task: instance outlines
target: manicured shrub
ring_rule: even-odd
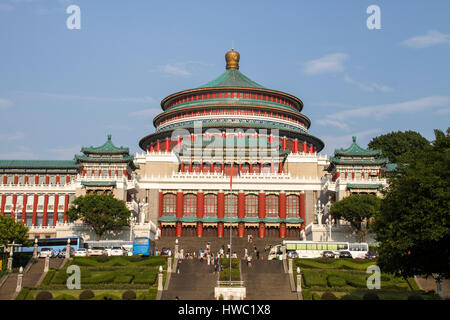
[[[329,287],[338,287],[345,286],[346,284],[346,280],[343,278],[339,277],[335,275],[331,275],[327,277],[327,282]]]
[[[93,300],[121,300],[118,297],[112,294],[104,293],[105,294],[101,294],[94,297]]]
[[[341,300],[360,300],[360,298],[358,296],[350,294],[348,294],[343,296],[342,295]]]
[[[379,298],[377,294],[373,292],[368,292],[363,295],[363,300],[379,300]]]
[[[337,298],[333,293],[329,292],[325,292],[324,294],[323,292],[321,299],[324,300],[337,300]]]
[[[53,297],[52,293],[48,291],[40,291],[36,296],[35,300],[51,300]]]
[[[124,300],[135,300],[136,298],[136,292],[132,290],[128,290],[124,292],[123,291],[122,298]]]
[[[91,290],[86,290],[82,291],[79,295],[79,299],[82,300],[86,300],[94,298],[95,295],[93,291]]]
[[[424,300],[422,296],[416,293],[414,293],[408,296],[408,300]]]

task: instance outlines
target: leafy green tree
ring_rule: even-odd
[[[356,230],[358,234],[358,241],[361,242],[365,241],[365,237],[368,231],[369,225],[369,219],[378,214],[380,209],[380,199],[374,195],[362,194],[354,194],[332,204],[330,211],[331,216],[338,219],[342,219],[349,222]],[[366,223],[366,228],[363,229],[364,220]]]
[[[416,153],[424,149],[425,147],[430,145],[430,142],[419,133],[414,131],[404,131],[406,132],[397,131],[375,137],[369,142],[368,147],[375,149],[381,149],[384,155],[389,159],[391,163],[401,163],[408,162],[410,158],[414,157]]]
[[[72,203],[67,212],[70,221],[81,220],[92,227],[96,234],[99,241],[106,232],[117,230],[120,230],[129,225],[129,221],[131,212],[126,206],[125,202],[117,199],[110,195],[105,195],[89,194],[89,195],[77,197]]]
[[[373,226],[377,239],[380,243],[378,264],[383,271],[397,274],[407,278],[416,275],[433,276],[439,284],[442,278],[449,278],[450,272],[449,264],[450,232],[450,178],[450,127],[445,135],[441,130],[435,130],[435,140],[430,146],[426,146],[422,152],[417,152],[407,166],[401,166],[396,175],[389,177],[389,186],[382,201],[380,213],[376,216]]]
[[[28,228],[20,223],[21,222],[16,222],[13,218],[0,215],[0,246],[6,246],[14,241],[16,244],[31,245],[31,242],[27,239]]]

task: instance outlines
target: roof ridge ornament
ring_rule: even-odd
[[[108,141],[111,141],[112,135],[110,134],[107,135]]]
[[[352,136],[353,143],[356,143],[356,136]]]
[[[226,69],[239,69],[239,64],[240,56],[239,52],[233,50],[235,49],[233,47],[230,52],[229,50],[225,55],[226,63]]]

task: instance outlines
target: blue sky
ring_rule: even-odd
[[[233,45],[241,53],[240,71],[265,87],[290,93],[304,101],[303,113],[313,121],[309,132],[322,139],[326,145],[324,153],[331,154],[334,149],[350,145],[352,135],[356,135],[360,144],[365,147],[372,137],[393,131],[415,130],[432,140],[434,128],[445,130],[450,124],[450,1],[268,1],[264,0],[228,1],[204,1],[0,0],[0,159],[72,159],[82,146],[99,145],[106,141],[107,134],[111,132],[115,145],[129,146],[132,152],[141,151],[137,144],[140,138],[154,131],[152,119],[161,110],[158,102],[171,93],[200,86],[224,72],[224,54]],[[81,8],[81,30],[69,30],[66,26],[66,8],[73,3]],[[381,10],[381,30],[369,30],[366,25],[368,5],[377,4]]]

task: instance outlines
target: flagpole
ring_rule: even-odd
[[[232,272],[232,232],[232,221],[230,217],[230,249],[229,256],[230,264],[229,273],[230,271],[229,278],[229,285],[231,288],[231,284],[232,278],[231,276]],[[230,180],[230,185],[231,199],[235,199],[234,198],[232,194],[232,184],[233,170],[233,166],[234,162],[232,161],[231,165]],[[234,208],[234,202],[233,204],[233,210]]]

